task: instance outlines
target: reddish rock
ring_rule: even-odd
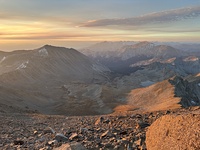
[[[200,114],[195,114],[197,115],[191,114],[183,114],[179,115],[167,115],[160,118],[153,123],[149,128],[146,135],[146,139],[147,149],[150,150],[174,150],[178,149],[182,150],[186,149],[190,150],[199,150],[200,148]]]

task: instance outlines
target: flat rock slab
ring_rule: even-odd
[[[149,128],[146,134],[146,141],[147,149],[150,150],[187,150],[199,150],[200,148],[200,114],[182,114],[180,115],[169,115],[163,116],[154,122]]]

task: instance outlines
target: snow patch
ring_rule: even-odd
[[[5,55],[0,62],[1,63],[6,59]]]
[[[196,105],[196,102],[193,100],[191,100],[191,103],[194,105]]]
[[[48,51],[44,48],[43,48],[38,51],[40,56],[43,57],[49,56],[48,55]]]
[[[30,61],[27,61],[21,64],[21,65],[17,67],[17,71],[19,69],[25,69],[27,66],[29,62]]]

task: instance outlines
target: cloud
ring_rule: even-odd
[[[195,18],[200,16],[200,6],[192,6],[194,7],[189,7],[176,9],[165,11],[152,13],[150,14],[146,14],[141,16],[129,18],[109,19],[94,20],[86,22],[85,24],[81,25],[81,27],[89,27],[106,26],[112,25],[119,26],[125,26],[123,25],[130,26],[138,26],[150,24],[155,24],[172,22],[179,21],[187,19]]]
[[[146,30],[144,31],[156,32],[160,32],[173,33],[195,33],[200,32],[200,29],[161,29],[163,30],[155,29],[149,29],[151,30]]]

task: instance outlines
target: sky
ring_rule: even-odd
[[[0,50],[4,50],[31,49],[40,47],[43,45],[48,44],[69,47],[80,48],[101,41],[152,41],[195,42],[200,42],[200,0],[169,0],[165,1],[161,0],[0,0]]]

